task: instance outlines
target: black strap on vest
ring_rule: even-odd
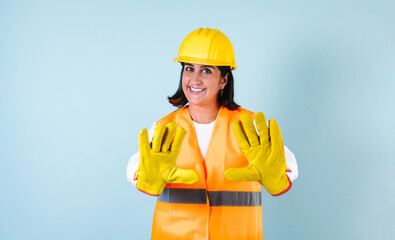
[[[207,200],[206,189],[188,189],[168,188],[164,188],[164,189],[161,194],[158,198],[158,201],[162,202],[171,203],[195,204],[206,204]]]
[[[211,192],[208,192],[208,196],[210,204],[210,206],[239,206],[237,207],[246,206],[244,207],[253,206],[260,206],[262,205],[261,196],[261,192],[245,192],[225,191],[215,191]]]
[[[253,206],[262,206],[261,192],[252,192],[230,191],[206,191],[206,189],[189,189],[169,188],[165,188],[161,194],[158,198],[158,201],[168,203],[195,204],[207,204],[207,197],[208,197],[210,206],[214,207],[217,206],[235,206],[239,207],[246,206],[244,207]]]

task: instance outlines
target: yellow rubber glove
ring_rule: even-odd
[[[175,165],[176,160],[180,152],[181,146],[186,133],[185,129],[180,127],[176,129],[176,123],[172,122],[166,126],[160,125],[156,126],[152,144],[149,143],[148,133],[146,129],[141,129],[139,136],[139,151],[140,155],[139,168],[135,175],[135,179],[137,179],[137,188],[141,191],[154,196],[160,195],[167,183],[177,183],[192,184],[198,181],[198,175],[195,171],[177,168]],[[173,143],[172,141],[174,132],[176,132]]]
[[[269,129],[266,122],[265,115],[261,112],[255,113],[255,122],[259,133],[259,137],[257,134],[252,120],[250,116],[246,114],[241,114],[241,121],[235,121],[232,125],[234,131],[240,148],[249,162],[249,166],[242,168],[232,168],[225,171],[225,176],[228,180],[243,181],[259,181],[271,195],[279,195],[286,191],[290,188],[291,184],[285,172],[286,168],[286,163],[283,142],[281,132],[276,120],[272,119],[269,120]]]

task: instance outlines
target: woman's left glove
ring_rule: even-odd
[[[175,183],[192,184],[198,181],[198,174],[193,170],[189,170],[177,168],[175,165],[176,160],[180,152],[182,143],[187,131],[181,127],[176,129],[176,123],[172,122],[166,126],[160,125],[156,126],[154,135],[151,145],[149,142],[148,133],[146,129],[141,129],[139,136],[139,151],[140,155],[139,168],[135,174],[135,179],[137,179],[136,187],[141,191],[150,195],[159,196],[167,183]],[[172,141],[174,132],[176,132],[173,142]]]
[[[259,136],[257,134],[252,120],[250,116],[246,114],[240,114],[241,121],[235,121],[232,125],[234,131],[240,148],[245,155],[249,163],[249,165],[243,168],[232,168],[225,171],[225,176],[228,180],[245,181],[259,181],[269,193],[275,196],[280,195],[288,190],[291,186],[291,182],[286,174],[286,163],[283,142],[281,132],[276,120],[272,119],[269,120],[269,128],[267,125],[265,115],[261,112],[255,113],[255,121]]]

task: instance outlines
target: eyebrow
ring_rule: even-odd
[[[215,67],[210,65],[203,65],[200,67],[205,68],[203,67],[208,68],[215,69]],[[193,65],[189,63],[185,63],[185,65],[192,66],[193,68]]]
[[[214,66],[208,65],[202,65],[202,67],[210,68],[215,69]]]

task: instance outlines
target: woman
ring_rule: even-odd
[[[240,107],[233,100],[233,76],[231,70],[236,69],[232,44],[224,34],[217,30],[208,28],[195,30],[186,37],[180,47],[178,55],[174,60],[182,64],[180,83],[177,92],[169,98],[169,102],[180,109],[156,122],[151,143],[146,129],[141,130],[139,138],[139,153],[134,155],[129,162],[127,172],[129,181],[135,184],[139,190],[151,195],[159,196],[155,211],[152,230],[152,239],[262,239],[262,219],[261,184],[274,196],[281,195],[290,189],[292,182],[297,176],[297,165],[293,154],[283,145],[280,130],[275,119],[270,119],[268,128],[263,112],[255,114]]]

